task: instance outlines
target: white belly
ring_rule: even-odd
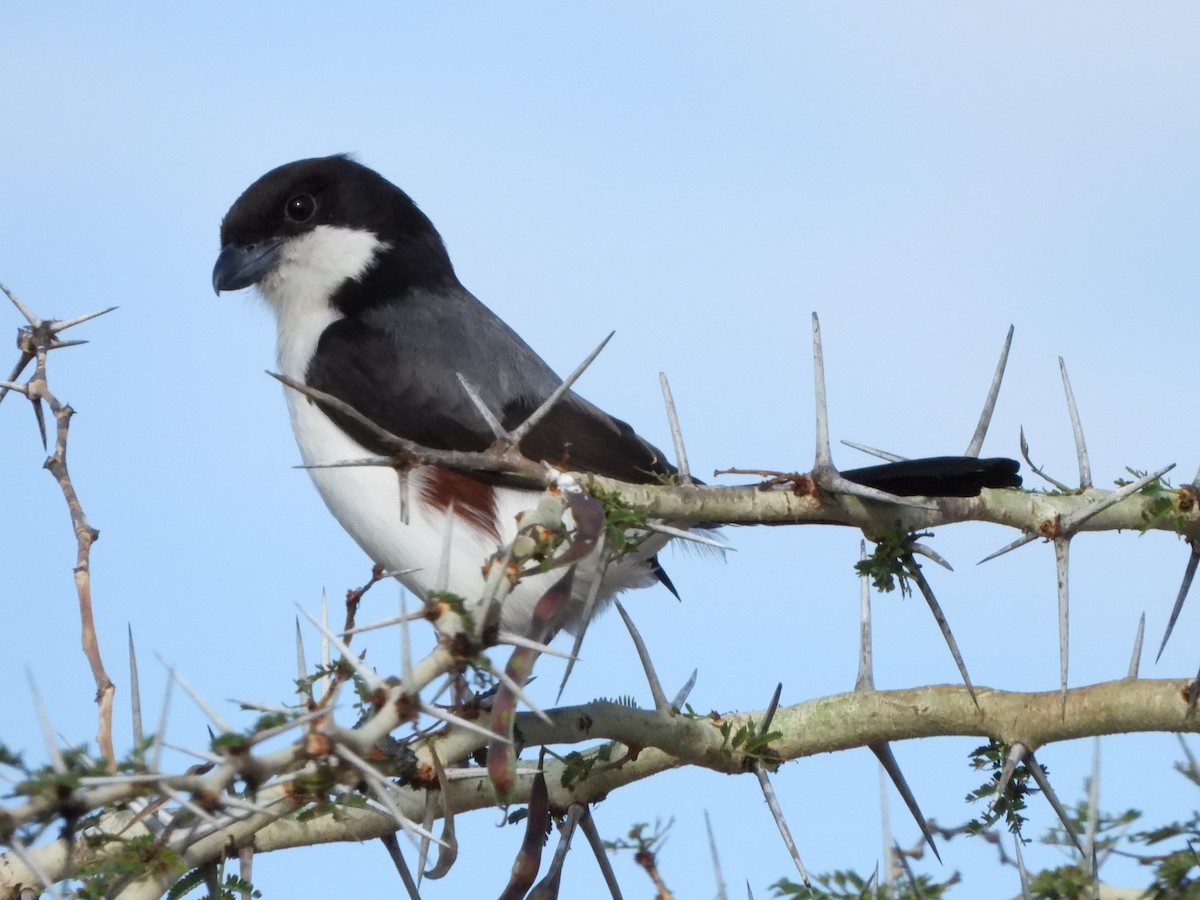
[[[426,470],[418,468],[408,472],[408,523],[401,519],[400,477],[391,467],[363,466],[308,470],[330,511],[373,561],[396,575],[405,586],[422,598],[430,591],[447,591],[474,603],[484,596],[483,564],[515,536],[517,514],[536,507],[540,493],[504,488],[496,490],[499,541],[419,501]],[[304,464],[313,465],[363,458],[374,455],[340,430],[314,403],[289,388],[287,398],[292,424]],[[637,553],[612,562],[606,571],[599,596],[602,601],[627,588],[647,586],[655,580],[646,562],[667,540],[655,534],[641,545]],[[562,573],[552,572],[523,578],[504,602],[500,621],[504,629],[524,632],[536,601]],[[572,631],[595,576],[598,562],[594,554],[580,562],[566,625]],[[446,541],[446,528],[453,528],[452,540]]]

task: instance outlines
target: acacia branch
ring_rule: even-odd
[[[940,736],[971,736],[1039,748],[1051,743],[1099,735],[1140,732],[1200,732],[1200,717],[1188,715],[1187,680],[1120,680],[1068,690],[1065,710],[1060,692],[1012,692],[976,686],[974,699],[963,685],[938,685],[888,691],[852,691],[778,708],[771,727],[782,735],[768,745],[770,764],[883,742]],[[571,777],[564,762],[547,759],[544,766],[552,808],[595,801],[616,789],[673,768],[690,765],[728,774],[747,774],[761,757],[749,757],[729,747],[720,725],[761,722],[766,710],[695,718],[600,702],[548,710],[549,723],[528,712],[517,715],[517,729],[528,745],[567,745],[603,740],[618,742],[619,765],[594,767],[590,773]],[[230,846],[253,842],[258,853],[313,844],[376,838],[396,831],[395,820],[379,812],[338,806],[338,815],[320,815],[302,822],[280,816],[302,806],[284,784],[259,789],[257,805],[269,811],[229,820],[209,835],[178,849],[190,866],[216,858]],[[419,822],[432,806],[435,816],[496,806],[499,799],[483,768],[453,770],[444,790],[410,786],[398,788],[391,796],[400,813]],[[417,752],[436,786],[430,754],[461,760],[487,741],[466,731],[428,737]],[[142,782],[76,791],[70,799],[79,808],[97,808],[142,796],[154,785]],[[51,877],[62,877],[69,869],[65,843],[57,841],[28,851]],[[0,856],[0,894],[32,879],[32,872],[12,854]],[[163,776],[161,782],[181,791],[202,792],[212,784],[205,776]],[[517,772],[508,803],[527,803],[534,778],[527,770]],[[86,842],[75,842],[72,864],[78,866],[97,857]],[[292,756],[289,768],[302,762],[302,756]]]

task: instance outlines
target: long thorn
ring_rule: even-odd
[[[601,870],[602,875],[611,895],[611,900],[622,900],[622,895],[609,859],[607,850],[588,807],[585,806],[579,821],[580,827],[586,837]]]
[[[810,879],[801,859],[781,808],[766,771],[758,760],[754,760],[751,764],[751,768],[757,776],[767,804],[787,849],[805,886],[811,887]]]
[[[980,565],[1021,547],[1037,539],[1041,536],[1033,532],[1027,532],[1020,538],[981,559],[976,565]]]
[[[847,440],[841,440],[840,443],[844,445],[889,462],[894,462],[905,461],[906,457],[901,456],[897,454],[867,445]]]
[[[724,551],[734,552],[737,548],[716,539],[700,533],[678,528],[660,522],[650,521],[642,525],[638,525],[639,529],[644,528],[649,531],[655,532],[718,549]]]
[[[417,886],[406,862],[401,854],[399,844],[394,833],[384,834],[380,839],[388,853],[404,886],[410,900],[420,900]]]
[[[610,333],[604,339],[588,356],[546,399],[527,419],[509,433],[507,438],[514,446],[518,445],[529,433],[555,406],[562,397],[586,370],[605,347],[616,331]]]
[[[1058,606],[1058,629],[1060,660],[1060,688],[1062,705],[1065,713],[1067,693],[1069,647],[1069,554],[1070,538],[1056,538],[1054,542],[1056,567],[1056,575]]]
[[[494,677],[508,689],[515,697],[526,705],[535,715],[547,724],[552,724],[552,720],[529,696],[520,685],[501,668],[488,662],[481,667]]]
[[[829,470],[833,469],[829,435],[825,373],[823,359],[823,349],[818,315],[814,312],[812,316],[812,331],[815,403],[815,452],[814,471]]]
[[[1143,612],[1140,617],[1129,668],[1126,678],[1130,680],[1134,680],[1138,678],[1145,625],[1145,613]]]
[[[455,518],[455,501],[453,497],[449,501],[444,519],[445,523],[441,551],[439,555],[439,564],[436,584],[439,591],[447,592],[449,588],[449,575]]]
[[[382,678],[362,661],[349,647],[345,642],[322,622],[302,608],[298,606],[301,612],[314,626],[320,630],[325,640],[339,651],[345,661],[364,682],[371,692],[386,686]]]
[[[905,559],[911,578],[915,581],[933,615],[973,701],[978,705],[973,685],[968,673],[962,656],[947,620],[931,588],[922,571],[910,554]]]
[[[605,553],[606,543],[606,534],[602,531],[597,541],[596,558],[601,561],[598,570],[594,572],[592,583],[589,588],[567,663],[564,670],[556,696],[555,703],[559,702],[569,678],[572,672],[593,614],[604,577],[607,571],[610,559]]]
[[[860,633],[859,662],[855,685],[855,691],[867,691],[874,690],[873,667],[872,615],[870,599],[870,583],[867,575],[863,574],[860,578]],[[860,561],[866,559],[865,541],[860,540]]]
[[[919,828],[930,849],[939,862],[942,861],[931,831],[912,791],[908,784],[889,744],[885,742],[869,745],[883,769],[888,775]]]
[[[4,293],[30,325],[31,327],[35,328],[42,324],[42,320],[35,314],[4,284],[0,282],[0,290]]]
[[[320,647],[321,651],[321,670],[323,674],[321,680],[321,690],[322,698],[326,697],[333,686],[331,664],[331,646],[328,635],[332,633],[329,628],[328,604],[326,592],[323,588],[321,595],[320,607],[321,637]]]
[[[644,642],[634,623],[625,610],[618,599],[614,603],[629,632],[643,666],[644,672],[648,682],[655,708],[658,712],[669,712],[670,708]]]
[[[82,323],[107,314],[117,309],[117,306],[112,306],[104,309],[84,314],[65,320],[53,320],[50,324],[50,330],[56,334]],[[75,344],[83,342],[63,342],[64,347],[67,343]]]
[[[512,739],[494,732],[469,720],[456,716],[422,701],[418,704],[421,712],[449,725],[461,728],[486,737],[493,741],[505,744],[510,744]]]
[[[159,655],[159,660],[167,669],[171,679],[180,685],[217,729],[223,734],[231,734],[235,731],[215,710],[190,684],[176,669],[168,664]]]
[[[344,745],[338,745],[333,751],[340,757],[363,775],[368,785],[379,801],[386,809],[389,816],[412,838],[419,836],[426,836],[437,842],[438,838],[416,824],[401,812],[390,795],[391,784],[369,763]]]
[[[1016,862],[1021,884],[1022,900],[1032,900],[1031,887],[1028,873],[1024,864],[1022,848],[1022,836],[1013,834]]]
[[[576,658],[571,654],[524,636],[512,632],[498,631],[496,639],[497,643],[521,647],[537,651],[538,653],[568,660],[572,660]]]
[[[717,900],[727,900],[727,895],[718,853],[717,845],[713,831],[709,814],[707,809],[704,809],[704,816],[710,853],[717,890]]]
[[[1084,832],[1084,844],[1086,851],[1085,858],[1096,858],[1096,836],[1098,825],[1099,784],[1100,774],[1100,739],[1097,735],[1093,740],[1093,754],[1091,772],[1088,787],[1088,810]]]
[[[943,557],[933,549],[921,543],[913,541],[909,545],[909,549],[915,554],[921,555],[927,558],[949,571],[954,571],[953,566]]]
[[[677,479],[679,484],[692,484],[693,480],[691,475],[686,451],[675,405],[667,377],[664,372],[659,372],[659,378],[676,457]]]
[[[409,621],[409,615],[407,609],[407,590],[401,586],[400,593],[400,641],[402,681],[406,690],[412,690],[414,682],[413,677],[412,660]]]
[[[308,677],[302,633],[299,617],[295,617],[296,658],[297,668],[297,684],[305,684]],[[309,702],[313,702],[312,682],[307,682],[304,694]]]
[[[1003,799],[1016,768],[1024,759],[1028,751],[1027,747],[1018,741],[1011,745],[995,789],[992,802],[989,806],[989,811],[994,811],[996,807]]]
[[[1071,818],[1057,797],[1044,771],[1031,751],[1026,758],[1026,766],[1058,817],[1070,839],[1085,861],[1088,860],[1088,855],[1075,832]]]
[[[698,675],[698,669],[693,669],[690,676],[671,701],[672,708],[679,710],[683,710],[687,699],[696,683]]]
[[[131,721],[135,751],[139,754],[143,752],[144,734],[137,661],[131,626],[127,626],[127,634],[129,658],[131,710]]]
[[[1004,374],[1014,333],[1014,327],[1010,325],[984,406],[974,433],[969,443],[964,455],[970,457],[978,457],[993,415]]]
[[[348,635],[354,635],[393,626],[397,624],[406,625],[413,621],[425,618],[426,614],[424,608],[410,612],[404,612],[398,615],[390,616],[364,625],[360,625],[345,632]],[[406,572],[416,570],[406,570]]]
[[[158,772],[161,754],[166,731],[173,681],[169,679],[166,683],[157,727],[155,731],[151,747],[148,768],[150,772]]]
[[[31,670],[27,666],[26,673],[28,684],[34,699],[36,712],[46,748],[55,772],[60,775],[64,775],[68,772],[64,760],[57,746],[54,736],[54,730]]]
[[[1200,552],[1193,546],[1185,571],[1183,578],[1155,659],[1156,664],[1160,659],[1162,654],[1175,626],[1194,579],[1200,559]]]
[[[779,682],[774,690],[765,712],[761,723],[758,732],[760,736],[768,733],[774,717],[777,711],[782,689],[782,682]]]
[[[456,372],[456,377],[466,393],[491,430],[494,438],[504,436],[505,430],[499,420],[483,400],[475,386],[460,372]]]
[[[1058,360],[1075,441],[1079,468],[1080,489],[1087,489],[1092,487],[1092,478],[1089,460],[1081,422],[1065,364],[1063,358],[1059,356]]]

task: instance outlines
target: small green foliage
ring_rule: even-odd
[[[661,847],[674,823],[674,816],[664,824],[660,819],[656,819],[653,830],[648,823],[635,823],[624,838],[602,842],[610,854],[630,849],[636,853],[656,853]]]
[[[1077,865],[1066,865],[1058,868],[1045,870],[1037,874],[1032,880],[1030,886],[1030,895],[1037,900],[1089,900],[1093,895],[1091,877]]]
[[[1161,492],[1175,490],[1169,480],[1160,476],[1139,489],[1139,493],[1145,495],[1151,495]],[[1115,483],[1119,488],[1133,483],[1149,474],[1149,470],[1140,470],[1130,467],[1126,467],[1126,471],[1131,475],[1132,479],[1125,479],[1121,478],[1115,479]]]
[[[112,775],[105,764],[90,757],[85,744],[60,750],[63,768],[61,772],[49,765],[33,769],[26,768],[19,755],[8,754],[6,764],[19,769],[26,777],[13,786],[12,795],[41,800],[54,805],[67,803],[79,785],[79,779],[86,777],[104,777]],[[56,810],[47,815],[52,816],[59,814],[63,810]]]
[[[1026,798],[1040,790],[1031,783],[1032,774],[1024,762],[1017,764],[1003,795],[997,798],[996,793],[1005,763],[1010,751],[1010,745],[1001,743],[993,739],[986,745],[978,747],[970,754],[972,767],[978,770],[991,770],[991,776],[986,782],[966,796],[966,801],[972,803],[983,800],[991,804],[982,816],[967,823],[967,833],[979,834],[987,830],[1003,817],[1010,832],[1027,844],[1030,840],[1021,836],[1021,829],[1026,819],[1021,813],[1026,807]]]
[[[769,750],[769,743],[782,737],[782,732],[770,732],[760,735],[758,726],[752,719],[734,728],[734,721],[726,720],[721,722],[719,730],[723,738],[721,754],[727,764],[733,763],[733,753],[738,752],[747,760],[757,760],[768,764],[773,768],[778,762],[778,757]]]
[[[245,894],[257,899],[263,895],[254,889],[252,884],[232,873],[224,873],[224,860],[222,860],[221,869],[216,872],[219,887],[215,895],[208,893],[203,900],[240,900]],[[207,868],[198,868],[190,871],[172,886],[165,896],[166,900],[180,900],[195,888],[207,888],[208,877],[211,871]]]
[[[1142,513],[1142,524],[1139,529],[1143,533],[1152,529],[1168,529],[1182,534],[1188,523],[1187,517],[1181,513],[1178,507],[1178,497],[1168,479],[1161,477],[1149,482],[1138,490],[1138,494],[1149,499]],[[1115,484],[1119,487],[1124,487],[1145,476],[1147,472],[1127,467],[1132,479],[1116,479]]]
[[[1118,815],[1114,815],[1098,810],[1095,820],[1094,844],[1097,855],[1103,855],[1124,836],[1130,825],[1141,817],[1141,812],[1135,809],[1130,809]],[[1077,836],[1087,833],[1090,814],[1089,802],[1085,799],[1067,809],[1073,830]],[[1061,847],[1068,853],[1076,853],[1074,842],[1069,834],[1061,826],[1054,826],[1041,839],[1042,843]],[[1083,791],[1086,798],[1089,793],[1090,779],[1085,779]]]
[[[80,867],[74,875],[81,883],[74,895],[79,900],[101,900],[112,895],[122,884],[144,877],[182,873],[185,867],[175,852],[161,844],[151,835],[141,835],[129,838],[105,834],[89,835],[84,840],[91,850],[104,850],[94,861]]]
[[[646,528],[648,520],[647,514],[634,510],[617,492],[605,490],[595,484],[594,479],[588,479],[587,492],[604,506],[605,514],[605,527],[606,545],[612,552],[623,553],[635,550],[649,534]]]
[[[245,754],[250,749],[245,735],[233,733],[226,733],[214,737],[210,743],[210,748],[214,753],[235,756]]]
[[[1200,812],[1194,812],[1185,822],[1176,822],[1130,835],[1130,841],[1135,844],[1153,845],[1169,840],[1183,838],[1186,847],[1158,856],[1144,855],[1145,862],[1154,866],[1154,877],[1146,896],[1152,900],[1173,900],[1177,898],[1200,898],[1200,874],[1193,873],[1200,865],[1195,849],[1200,843]],[[1195,770],[1190,760],[1185,764],[1176,763],[1176,769],[1195,783]]]
[[[334,811],[334,793],[337,788],[337,780],[327,766],[318,764],[314,769],[300,773],[290,784],[289,792],[294,799],[314,805],[297,813],[297,821],[306,821],[321,815]],[[351,799],[358,796],[353,794],[343,794],[341,798],[346,805],[355,805]]]
[[[1200,896],[1200,881],[1192,874],[1198,865],[1196,852],[1190,848],[1177,851],[1157,861],[1154,867],[1154,880],[1144,896],[1148,900],[1198,900]]]
[[[912,534],[897,527],[876,542],[874,549],[868,557],[854,564],[857,575],[868,577],[879,592],[890,592],[894,590],[898,579],[903,597],[911,596],[911,587],[909,580],[918,566],[912,556],[911,545],[915,539],[924,535]]]
[[[616,746],[615,742],[606,742],[593,749],[585,752],[573,751],[562,758],[564,765],[560,783],[563,788],[571,788],[577,781],[586,780],[597,763],[607,763],[611,761]]]
[[[303,700],[307,701],[317,683],[322,679],[327,677],[332,678],[339,670],[340,660],[321,666],[317,666],[311,674],[295,680],[296,692]]]
[[[0,743],[0,764],[23,771],[27,771],[21,754],[10,750],[6,745]]]
[[[785,878],[770,886],[775,892],[774,896],[778,898],[797,897],[806,900],[857,900],[864,897],[878,898],[878,900],[935,900],[944,896],[958,876],[953,876],[944,883],[935,882],[927,875],[918,875],[915,880],[915,885],[902,878],[891,885],[876,885],[873,892],[867,888],[872,882],[853,871],[836,871],[812,877],[811,888]]]

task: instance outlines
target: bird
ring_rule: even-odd
[[[255,287],[276,318],[276,362],[282,376],[339,399],[388,432],[433,450],[484,451],[496,438],[481,403],[505,430],[523,423],[562,382],[552,369],[520,336],[460,283],[438,230],[407,193],[370,168],[343,154],[290,162],[265,173],[244,190],[223,218],[212,284],[217,293]],[[377,433],[355,418],[290,389],[285,400],[302,460],[330,512],[370,558],[421,598],[442,591],[475,602],[484,592],[483,563],[516,534],[518,514],[537,505],[541,489],[497,475],[434,465],[417,465],[401,480],[390,467],[322,465],[390,453]],[[528,459],[632,483],[659,483],[676,477],[676,466],[632,427],[568,390],[518,445]],[[949,457],[870,467],[859,481],[896,493],[971,496],[985,486],[1012,486],[1016,462]],[[602,565],[597,551],[580,561],[562,625],[570,631],[580,624],[589,590],[599,577],[597,610],[622,590],[659,583],[676,593],[656,555],[670,538],[656,533]],[[549,572],[522,579],[502,602],[500,628],[521,635],[528,630],[537,601],[557,576]],[[411,497],[403,516],[401,490]]]

